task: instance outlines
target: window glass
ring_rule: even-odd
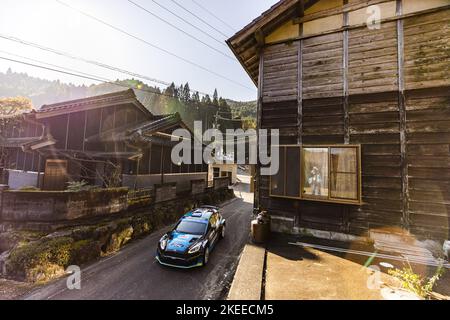
[[[285,147],[280,147],[279,150],[279,168],[278,172],[271,176],[271,195],[278,196],[285,196],[285,174],[286,170],[285,155]]]
[[[358,199],[358,161],[357,148],[346,147],[344,148],[330,148],[331,159],[330,178],[330,185],[331,189],[330,196],[331,198],[355,200]]]
[[[294,147],[287,147],[286,152],[286,197],[300,197],[300,148],[296,146]]]
[[[177,226],[175,229],[176,232],[190,234],[198,235],[202,235],[205,233],[207,225],[206,223],[197,222],[182,220]]]
[[[310,198],[328,198],[328,161],[329,153],[328,148],[303,148],[303,195]]]

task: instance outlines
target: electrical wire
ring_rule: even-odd
[[[209,14],[215,18],[230,29],[232,32],[236,32],[237,30],[215,14],[205,7],[199,3],[195,0],[191,0],[192,2]]]
[[[39,49],[45,51],[68,58],[97,66],[121,73],[133,76],[139,78],[147,80],[151,82],[167,86],[171,86],[171,83],[151,77],[150,77],[106,64],[93,60],[91,60],[52,48],[47,47],[42,45],[14,37],[2,34],[0,34],[0,38],[7,40],[16,42],[21,44]],[[196,92],[205,96],[210,94],[193,89],[189,89],[192,94]]]
[[[216,38],[206,31],[190,22],[186,19],[174,12],[168,8],[164,6],[158,2],[154,0],[151,1],[155,3],[155,4],[166,11],[170,13],[187,24],[191,26],[197,30],[202,33],[219,43],[223,46],[227,48],[228,48],[224,41]]]
[[[207,25],[214,30],[219,33],[226,38],[230,37],[215,27],[199,16],[183,6],[181,4],[174,0],[169,0],[179,7],[190,14],[191,15],[198,19],[202,22]]]
[[[52,65],[52,67],[47,67],[40,65],[35,64],[0,56],[0,59],[25,65],[46,70],[64,74],[93,81],[104,83],[127,88],[128,89],[133,89],[139,91],[150,93],[156,95],[165,96],[170,98],[177,99],[170,95],[163,93],[135,87],[126,85],[121,83],[118,83],[110,79],[107,79],[99,76],[83,73],[75,70],[73,71],[65,71],[62,69],[68,69],[66,68],[55,65]],[[50,65],[50,64],[43,62],[39,62],[45,64]],[[31,60],[30,58],[23,58]]]
[[[81,10],[75,8],[64,2],[60,0],[54,0],[62,5],[75,11],[84,16],[89,18],[114,30],[118,32],[128,36],[145,44],[153,48],[166,54],[176,58],[182,61],[198,68],[204,71],[214,75],[229,82],[252,91],[253,93],[254,89],[251,88],[230,78],[218,73],[203,66],[197,63],[187,59],[181,56],[163,48],[156,45],[148,41],[130,33],[124,30],[109,23]]]
[[[163,18],[146,8],[142,6],[131,0],[127,0],[128,2],[147,13],[157,19],[163,22],[182,33],[207,47],[223,56],[233,61],[236,61],[236,59],[229,55],[217,49],[200,39],[180,28]],[[218,43],[222,44],[219,40]],[[212,38],[215,40],[217,39]]]

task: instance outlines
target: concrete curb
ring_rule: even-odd
[[[264,267],[265,253],[266,252],[265,248],[252,244],[247,244],[244,248],[229,292],[227,300],[260,300],[262,287]]]

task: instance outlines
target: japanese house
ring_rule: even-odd
[[[132,188],[145,188],[160,184],[177,182],[179,190],[189,189],[191,180],[208,179],[208,165],[195,165],[175,164],[171,162],[172,134],[174,129],[186,127],[178,114],[154,115],[136,98],[134,91],[130,90],[83,99],[42,106],[39,110],[21,116],[20,124],[0,134],[0,148],[3,155],[3,183],[7,184],[13,189],[24,187],[35,187],[45,190],[65,190],[68,181],[85,181],[89,184],[106,187],[126,186]]]
[[[450,207],[450,2],[446,0],[369,0],[284,0],[279,2],[228,40],[229,45],[258,89],[258,129],[280,129],[280,170],[271,176],[257,175],[255,207],[266,210],[272,215],[272,228],[276,231],[311,234],[336,239],[366,238],[384,230],[397,230],[425,238],[449,239]]]

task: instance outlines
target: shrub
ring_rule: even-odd
[[[101,256],[101,247],[100,243],[94,240],[81,240],[73,243],[71,250],[70,265],[81,265],[94,260]]]
[[[83,180],[81,181],[71,181],[67,183],[67,187],[66,191],[71,192],[75,192],[88,191],[92,189],[93,187],[94,186],[89,186],[87,182]]]
[[[44,238],[38,241],[25,244],[13,250],[10,255],[6,266],[8,274],[33,282],[47,279],[45,270],[49,268],[49,273],[54,273],[55,269],[54,266],[58,266],[64,269],[68,266],[71,258],[71,247],[74,240],[65,236],[60,238],[52,239]]]
[[[433,288],[437,282],[443,274],[445,270],[442,266],[438,267],[434,275],[430,278],[425,278],[418,274],[414,273],[410,264],[401,270],[397,269],[389,270],[389,274],[396,278],[400,280],[402,288],[412,292],[418,296],[423,297],[421,298],[430,299]]]

